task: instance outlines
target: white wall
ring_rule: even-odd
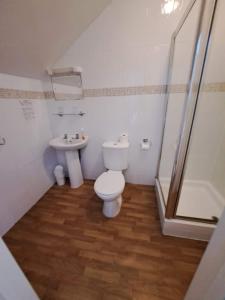
[[[216,154],[214,159],[213,170],[211,174],[211,180],[213,184],[219,192],[224,198],[225,200],[225,155],[224,157],[225,149],[225,128],[224,121],[222,125],[221,123],[221,129],[223,129],[223,133],[220,135],[220,139],[215,150],[216,150]],[[225,108],[223,108],[224,110],[224,117],[223,122],[225,118]],[[225,96],[224,94],[223,101],[224,101]]]
[[[172,33],[176,27],[186,5],[190,1],[185,0],[182,7],[170,15],[163,15],[161,12],[161,6],[163,1],[153,0],[114,0],[104,11],[89,27],[59,60],[55,65],[62,66],[80,65],[84,70],[84,88],[93,88],[133,86],[149,84],[160,84],[165,81],[165,69],[167,62],[168,50]]]
[[[185,178],[210,181],[225,200],[225,158],[224,154],[225,144],[225,127],[224,123],[225,117],[225,95],[224,90],[218,91],[203,91],[200,95],[198,103],[194,125],[190,151]],[[225,42],[223,38],[224,34],[224,23],[225,1],[219,0],[215,16],[210,44],[203,76],[203,84],[216,83],[225,83],[225,65],[224,61],[225,57]]]
[[[114,0],[68,50],[62,58],[56,63],[55,67],[67,67],[78,65],[83,68],[83,80],[85,89],[153,85],[160,85],[165,83],[169,47],[171,35],[175,28],[183,12],[188,1],[184,1],[182,7],[170,15],[162,15],[161,10],[162,1],[154,0]],[[61,119],[52,116],[52,128],[55,136],[73,130],[79,131],[82,126],[90,137],[90,141],[87,147],[83,152],[82,165],[85,177],[95,179],[104,169],[101,150],[101,145],[104,140],[117,139],[120,134],[126,131],[129,135],[131,144],[129,162],[129,168],[126,174],[126,181],[134,183],[153,184],[156,172],[161,140],[163,111],[164,105],[164,96],[155,94],[156,95],[144,95],[109,97],[95,97],[75,102],[51,102],[49,106],[50,115],[58,110],[58,107],[63,107],[64,111],[71,112],[76,105],[87,112],[86,116],[82,119],[65,117]],[[140,143],[142,138],[149,138],[152,142],[152,149],[147,152],[140,151]]]
[[[4,243],[0,237],[0,266],[1,264],[0,273],[0,300],[37,300],[39,299],[28,281],[19,267],[8,249]]]
[[[161,139],[162,109],[163,104],[162,97],[158,95],[153,96],[137,96],[123,97],[123,100],[119,97],[96,99],[95,100],[89,99],[77,101],[78,107],[87,113],[84,117],[67,117],[61,118],[53,115],[52,119],[55,136],[60,135],[66,132],[71,133],[83,128],[90,138],[88,146],[82,152],[82,166],[85,178],[93,179],[100,175],[104,170],[101,146],[105,140],[116,140],[122,132],[129,133],[129,138],[131,142],[129,154],[129,167],[126,173],[127,182],[147,184],[153,184],[155,175]],[[140,151],[140,140],[146,137],[152,140],[153,145],[150,151]],[[67,103],[62,106],[64,106],[65,111],[73,111],[73,103]],[[53,101],[51,104],[51,111],[54,111],[56,105]],[[63,163],[62,156],[59,156],[60,161]]]
[[[225,128],[224,124],[225,116],[225,92],[203,92],[200,96],[193,131],[186,173],[185,177],[193,180],[205,180],[214,183],[220,182],[224,184],[225,173],[224,148]]]
[[[43,100],[31,100],[27,108],[23,100],[13,99],[4,99],[0,98],[0,137],[6,138],[6,146],[0,146],[0,235],[2,235],[8,230],[34,205],[53,183],[52,174],[52,166],[55,165],[55,159],[54,152],[48,148],[48,141],[52,136],[50,128],[46,102]],[[0,88],[15,89],[33,91],[42,91],[42,86],[41,81],[24,78],[0,74]],[[23,109],[22,108],[30,110],[26,120]]]
[[[213,105],[213,109],[207,114],[210,116],[208,122],[213,124],[209,128],[208,132],[214,140],[208,143],[213,149],[211,153],[214,151],[213,155],[210,155],[211,160],[213,158],[212,164],[212,168],[210,174],[210,180],[219,192],[225,199],[225,129],[225,93],[224,91],[220,93],[211,93],[211,95],[208,94],[211,100],[211,108]],[[206,68],[205,81],[208,82],[214,80],[214,82],[225,82],[225,41],[223,37],[224,35],[224,24],[225,2],[220,0],[218,2],[211,42],[210,46],[208,62]]]

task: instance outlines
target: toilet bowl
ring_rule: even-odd
[[[124,189],[125,185],[125,180],[122,171],[128,169],[128,149],[129,147],[128,136],[123,134],[121,139],[118,141],[108,141],[102,144],[104,165],[108,171],[100,175],[95,182],[94,189],[99,198],[103,199],[103,213],[107,218],[112,218],[118,215],[120,211],[122,203],[122,193]]]
[[[122,203],[122,195],[121,195],[124,189],[125,185],[125,180],[123,175],[121,171],[114,171],[108,170],[110,171],[105,172],[98,177],[95,183],[94,188],[95,191],[99,198],[103,200],[103,213],[106,217],[111,218],[116,216],[119,214]]]

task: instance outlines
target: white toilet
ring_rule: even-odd
[[[111,218],[115,217],[119,214],[122,203],[122,193],[124,189],[125,185],[125,180],[122,171],[128,168],[128,155],[129,141],[121,142],[105,142],[102,147],[103,147],[103,152],[104,164],[108,171],[100,175],[95,182],[94,189],[97,195],[104,201],[103,208],[103,213],[106,217]]]

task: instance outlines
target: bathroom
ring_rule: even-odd
[[[225,1],[179,0],[109,0],[27,1],[3,0],[0,4],[0,235],[0,246],[6,244],[30,283],[21,290],[6,288],[10,283],[0,273],[0,299],[62,299],[183,299],[210,239],[221,217],[225,204],[225,164],[224,160],[225,134],[224,120],[225,112],[224,94],[225,90],[224,58],[225,48],[223,15],[225,11]],[[205,299],[190,296],[185,299]]]

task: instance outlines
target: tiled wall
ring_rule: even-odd
[[[80,109],[86,113],[83,117],[75,116],[71,116],[59,117],[51,114],[52,125],[55,136],[60,135],[66,132],[72,133],[78,131],[83,128],[90,138],[88,145],[82,152],[82,165],[85,178],[94,179],[102,173],[104,169],[101,146],[104,141],[109,140],[115,140],[124,132],[129,134],[130,145],[129,158],[129,168],[126,174],[126,181],[134,183],[153,184],[157,165],[160,144],[161,140],[163,99],[160,95],[154,95],[150,96],[140,96],[118,97],[103,97],[94,99],[88,98],[84,100],[76,101],[76,105],[72,102],[49,102],[49,108],[50,112],[57,112],[57,106],[63,106],[65,112],[71,112]],[[148,138],[153,142],[150,151],[141,151],[140,147],[140,143],[143,138]],[[60,162],[63,162],[63,156],[59,155]]]
[[[190,152],[189,163],[186,176],[209,181],[224,198],[225,200],[225,157],[224,153],[225,145],[225,91],[221,87],[224,85],[225,79],[225,62],[224,58],[225,52],[224,25],[225,1],[219,0],[217,6],[209,49],[204,72],[203,80],[206,85],[211,86],[207,83],[214,82],[221,82],[217,89],[204,90],[199,99],[194,126],[191,151]],[[219,93],[218,90],[219,86],[221,89]]]
[[[105,10],[89,27],[80,37],[57,62],[57,67],[63,67],[80,65],[83,69],[83,81],[85,89],[144,86],[149,85],[161,85],[165,83],[166,77],[165,68],[167,64],[168,52],[172,32],[176,27],[178,22],[186,7],[188,0],[183,0],[183,6],[170,15],[162,15],[161,8],[162,1],[154,0],[113,0],[111,4]]]
[[[55,159],[54,152],[48,148],[48,142],[52,135],[50,128],[49,120],[46,101],[42,99],[34,97],[35,100],[24,97],[20,99],[15,95],[15,99],[4,98],[1,94],[0,105],[0,138],[4,137],[6,141],[6,145],[0,147],[0,236],[13,226],[30,207],[34,205],[53,183],[52,174],[52,169],[55,164]],[[34,95],[39,95],[43,94],[41,81],[0,74],[0,88],[5,89],[10,89],[29,91],[33,91]]]
[[[87,147],[83,152],[82,165],[86,178],[96,178],[104,169],[101,146],[104,140],[117,139],[120,134],[124,132],[128,133],[131,142],[129,158],[129,168],[126,173],[126,180],[133,183],[154,184],[160,148],[162,129],[162,121],[164,109],[164,95],[167,61],[171,35],[189,0],[183,1],[183,6],[171,15],[161,15],[161,1],[155,0],[113,0],[111,5],[100,15],[68,50],[62,58],[56,63],[57,67],[81,66],[83,70],[83,77],[85,100],[73,102],[52,102],[49,107],[50,115],[61,107],[68,112],[74,110],[73,106],[88,112],[83,118],[66,117],[62,118],[52,116],[52,125],[54,136],[69,131],[81,130],[82,126],[90,137],[90,141]],[[150,151],[141,151],[140,143],[143,138],[148,138],[153,142]]]

